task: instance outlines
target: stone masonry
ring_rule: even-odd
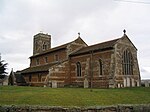
[[[71,42],[61,45],[57,47],[51,48],[51,36],[47,34],[40,33],[34,36],[33,54],[30,58],[30,67],[23,70],[21,72],[27,83],[32,86],[47,86],[55,88],[68,86],[70,87],[75,86],[73,87],[96,88],[112,88],[133,87],[140,86],[141,82],[140,81],[140,75],[138,62],[137,55],[137,49],[131,41],[125,33],[121,38],[120,38],[96,44],[89,46],[85,43],[79,35],[78,38]]]

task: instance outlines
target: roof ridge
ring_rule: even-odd
[[[98,50],[102,49],[100,50],[108,48],[112,48],[115,43],[120,39],[122,38],[117,38],[112,40],[111,40],[99,43],[95,44],[82,48],[76,52],[75,52],[70,55],[76,55],[82,53],[80,54],[84,53],[94,50]]]
[[[52,51],[54,51],[60,48],[61,49],[66,48],[68,44],[70,44],[74,42],[79,39],[80,39],[88,46],[83,40],[81,37],[79,37],[67,43],[57,46],[53,48],[51,48],[38,54],[34,55],[33,54],[30,58],[34,57],[48,53]]]
[[[78,39],[78,38],[74,40],[64,44],[51,48],[38,54],[32,55],[30,58],[34,57],[48,53],[54,50],[54,52],[56,48],[57,49],[61,47],[63,48],[67,47],[67,45],[73,42]]]
[[[105,41],[95,44],[89,45],[88,47],[97,45],[109,42],[116,41],[122,38],[123,37],[114,39],[106,41]]]

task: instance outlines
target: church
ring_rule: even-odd
[[[124,29],[124,35],[119,38],[112,40],[95,44],[88,46],[80,36],[80,32],[76,39],[68,43],[52,48],[51,47],[51,35],[47,34],[41,33],[34,35],[33,44],[33,54],[30,58],[30,67],[27,68],[21,71],[21,74],[24,78],[26,82],[31,86],[39,86],[56,88],[65,87],[71,87],[94,88],[114,88],[133,87],[137,87],[141,84],[140,80],[141,80],[138,62],[137,55],[137,49],[126,34],[126,32]]]

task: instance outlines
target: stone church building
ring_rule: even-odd
[[[89,46],[83,41],[79,34],[75,40],[65,44],[52,48],[51,47],[51,35],[41,33],[34,35],[33,48],[33,54],[30,58],[30,67],[23,70],[21,72],[25,80],[29,85],[34,86],[48,86],[53,88],[60,87],[78,87],[91,88],[89,87],[96,88],[114,88],[129,87],[133,87],[140,86],[140,75],[138,62],[137,55],[137,49],[125,33],[124,29],[124,35],[120,38],[100,43]]]

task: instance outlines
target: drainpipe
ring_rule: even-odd
[[[91,62],[90,60],[91,64],[90,62],[91,66],[90,70],[91,74],[90,72],[91,76],[91,83],[90,88],[91,86],[91,90],[92,92],[93,84],[93,51],[91,51],[90,54]]]

